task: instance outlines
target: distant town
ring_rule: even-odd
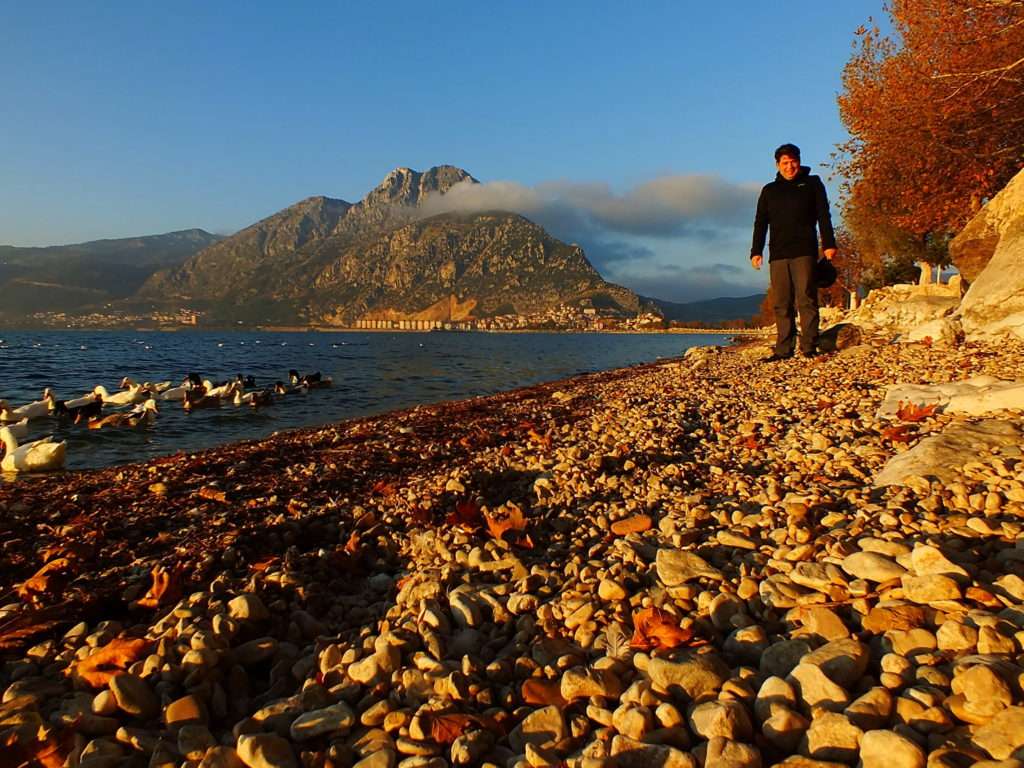
[[[330,330],[405,331],[556,331],[579,332],[639,331],[654,332],[675,329],[689,329],[714,328],[736,330],[757,327],[752,318],[713,323],[697,321],[668,321],[658,314],[651,312],[629,315],[610,309],[600,309],[589,306],[563,304],[555,308],[532,314],[507,314],[484,318],[471,318],[444,320],[369,317],[357,320],[347,326],[329,326]],[[81,314],[60,312],[39,312],[27,315],[21,327],[65,329],[98,329],[141,328],[171,330],[224,327],[220,323],[211,322],[202,312],[184,308],[173,311],[156,311],[149,313],[132,313],[111,309]],[[235,327],[267,327],[275,324],[237,322]],[[311,328],[326,327],[312,324]]]

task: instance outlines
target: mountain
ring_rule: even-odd
[[[743,297],[725,297],[686,303],[678,303],[655,299],[650,299],[658,308],[666,320],[686,322],[700,321],[707,323],[716,323],[731,320],[752,318],[759,313],[765,294],[761,293]]]
[[[0,246],[0,317],[16,319],[35,312],[50,311],[73,311],[127,297],[135,293],[156,270],[174,267],[222,238],[199,229],[190,229],[158,235],[117,239],[107,239],[69,245],[38,247]]]
[[[459,315],[478,317],[508,313],[529,313],[553,308],[565,302],[585,300],[634,314],[642,304],[634,293],[604,281],[578,247],[559,242],[534,223],[508,212],[426,216],[423,205],[460,183],[478,183],[468,172],[452,166],[439,166],[422,173],[406,168],[395,169],[362,200],[354,204],[321,196],[303,200],[198,253],[178,267],[157,273],[144,285],[137,298],[188,306],[205,311],[211,321],[347,324],[360,318],[451,319],[453,305]]]

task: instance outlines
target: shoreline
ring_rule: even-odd
[[[584,375],[490,396],[418,407],[135,464],[0,485],[2,628],[8,628],[0,687],[46,691],[21,703],[26,712],[50,713],[71,694],[71,681],[58,673],[101,620],[113,620],[135,637],[168,637],[156,668],[139,659],[129,670],[169,700],[197,695],[214,742],[242,748],[243,734],[276,735],[292,753],[347,749],[350,763],[370,755],[359,743],[395,756],[454,754],[456,747],[417,722],[430,695],[447,711],[503,724],[490,732],[465,722],[466,742],[497,765],[524,753],[523,735],[564,732],[565,739],[530,741],[551,758],[582,768],[584,758],[607,759],[607,748],[685,761],[679,753],[723,748],[706,734],[700,712],[740,707],[737,717],[759,731],[758,692],[769,685],[789,741],[740,729],[725,739],[770,764],[796,752],[800,736],[820,726],[885,730],[923,750],[974,750],[975,728],[949,690],[970,653],[990,653],[1013,665],[1021,650],[1012,631],[971,631],[971,616],[1014,608],[1024,597],[993,583],[1010,570],[1024,510],[1003,480],[1024,481],[1024,463],[981,456],[964,493],[946,484],[873,489],[871,479],[889,458],[966,417],[936,413],[896,434],[874,416],[888,383],[945,381],[1018,369],[1024,355],[1018,343],[946,350],[878,343],[807,361],[760,364],[760,346],[708,347],[679,359]],[[897,566],[927,543],[967,576],[967,590]],[[158,715],[130,715],[118,708],[92,715],[174,745],[178,732],[162,704]],[[899,719],[912,685],[933,686],[937,731],[918,731]],[[689,713],[680,725],[648,719],[622,693],[640,682],[653,704]],[[333,708],[353,713],[349,725],[309,737],[297,729],[300,716]],[[15,591],[40,569],[46,551],[68,561],[58,577],[21,601]],[[655,605],[674,630],[644,651],[639,612]],[[181,575],[178,588],[140,608],[156,566]],[[248,682],[223,704],[198,682],[226,680],[231,663]],[[175,637],[218,649],[201,667],[188,666]],[[504,521],[522,518],[526,528],[497,540],[479,510]],[[861,551],[887,573],[909,573],[911,580],[849,570]],[[870,723],[847,706],[856,699],[890,702]],[[946,624],[963,628],[961,650],[923,653],[948,646]],[[997,495],[1002,503],[982,515],[968,494]],[[830,712],[813,706],[815,690],[846,702]],[[275,702],[286,715],[280,728],[256,713]],[[366,712],[394,712],[395,729],[380,728]],[[926,587],[947,589],[940,601],[915,596]],[[122,746],[147,761],[155,748]],[[64,635],[80,619],[85,630]]]
[[[179,333],[198,332],[221,333],[283,332],[290,333],[365,333],[369,334],[386,333],[429,333],[436,332],[448,334],[469,333],[508,334],[565,334],[569,335],[592,334],[627,335],[682,334],[731,335],[758,337],[773,334],[773,329],[678,328],[642,330],[638,329],[621,330],[617,329],[588,330],[580,329],[463,329],[435,331],[426,329],[375,329],[328,326],[266,326],[259,325],[243,328],[232,326],[210,326],[138,327],[133,326],[84,328],[26,327],[12,327],[0,328],[0,333],[67,332],[71,333],[126,332],[152,333],[157,332]]]

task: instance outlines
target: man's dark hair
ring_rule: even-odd
[[[787,143],[780,146],[776,149],[774,155],[776,163],[784,156],[789,156],[794,158],[799,161],[801,156],[799,147],[791,143]]]

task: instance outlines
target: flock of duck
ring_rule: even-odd
[[[28,436],[30,421],[48,417],[96,430],[108,428],[141,429],[151,425],[159,413],[158,402],[169,403],[180,402],[185,411],[220,407],[226,403],[257,408],[271,405],[276,397],[331,386],[333,381],[319,372],[301,375],[294,369],[288,372],[290,383],[279,381],[271,388],[256,389],[255,377],[238,374],[235,379],[215,383],[191,372],[177,387],[170,381],[136,383],[128,377],[123,378],[119,390],[113,394],[100,384],[80,398],[59,400],[50,387],[43,390],[42,399],[12,408],[6,400],[0,399],[0,441],[3,447],[0,472],[36,472],[57,470],[64,467],[66,456],[66,441],[55,441],[52,436],[21,443]],[[118,409],[108,413],[104,409]]]

